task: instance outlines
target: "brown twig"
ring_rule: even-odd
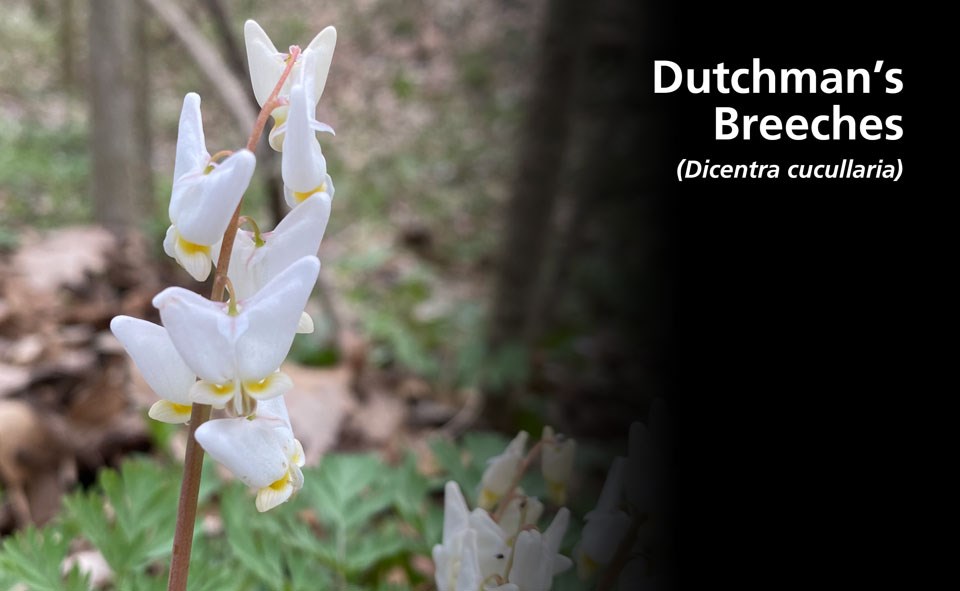
[[[196,518],[203,457],[203,448],[195,441],[195,431],[210,418],[211,410],[209,405],[193,404],[192,409],[185,455],[184,475],[181,488],[168,584],[168,591],[186,591],[188,579],[194,529]],[[211,301],[222,301],[227,278],[230,256],[239,226],[242,198],[222,239],[214,283],[210,297]],[[299,47],[291,47],[287,66],[258,116],[246,148],[254,152],[270,113],[278,103],[277,97],[300,53]]]
[[[500,500],[492,517],[495,522],[499,522],[511,500],[516,497],[516,490],[524,475],[542,448],[545,440],[540,440],[531,448],[518,467],[513,479],[508,487],[507,492]]]

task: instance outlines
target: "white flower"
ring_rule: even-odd
[[[206,148],[200,110],[200,97],[193,92],[185,96],[180,118],[172,195],[169,207],[169,216],[172,223],[164,240],[164,250],[199,281],[206,280],[211,268],[211,246],[221,239],[252,177],[256,161],[254,155],[246,150],[240,150],[219,163],[213,162]]]
[[[525,526],[536,524],[543,512],[544,506],[537,497],[531,497],[523,495],[523,489],[518,487],[517,495],[508,502],[498,522],[501,527],[508,537],[513,537]]]
[[[507,578],[520,591],[546,591],[550,589],[554,576],[563,572],[572,566],[572,561],[567,557],[559,554],[559,548],[569,523],[569,511],[565,508],[561,508],[548,528],[542,533],[535,530],[524,530],[518,534],[514,547],[514,554],[511,567]]]
[[[478,502],[478,506],[485,509],[491,508],[501,497],[509,492],[509,488],[517,473],[520,463],[523,459],[528,436],[527,432],[521,431],[511,442],[503,453],[488,460],[488,465],[483,474],[481,481],[481,488]]]
[[[152,405],[148,413],[151,418],[165,423],[185,423],[190,419],[192,409],[189,393],[196,380],[196,375],[186,364],[177,351],[166,330],[162,327],[150,322],[126,316],[117,316],[112,319],[110,325],[111,330],[124,347],[137,366],[146,382],[161,399]]]
[[[280,92],[279,97],[289,97],[292,85],[296,83],[307,85],[310,102],[309,106],[314,110],[322,95],[335,48],[337,35],[334,27],[328,26],[319,33],[301,53],[290,74]],[[244,33],[252,87],[258,103],[263,106],[279,80],[286,66],[289,55],[278,51],[269,37],[255,21],[249,20],[245,22]],[[271,114],[275,122],[274,128],[269,135],[269,143],[277,151],[283,150],[284,123],[287,117],[287,107],[281,106],[273,110]]]
[[[469,523],[471,530],[476,533],[479,567],[484,576],[498,575],[505,576],[511,550],[508,540],[508,535],[492,518],[488,512],[480,508],[476,508],[470,513]]]
[[[560,435],[556,435],[551,427],[545,425],[542,435],[543,447],[541,457],[541,470],[547,485],[548,494],[556,504],[561,505],[565,504],[567,487],[572,473],[576,446],[575,440]]]
[[[620,509],[623,494],[624,472],[628,461],[622,457],[618,457],[614,461],[604,483],[596,508],[584,517],[585,522],[580,543],[576,552],[579,576],[584,579],[589,578],[603,565],[609,564],[630,526],[630,517]]]
[[[221,408],[233,399],[236,414],[247,414],[249,399],[266,400],[283,394],[293,386],[290,378],[277,370],[290,349],[304,306],[317,278],[320,265],[316,257],[311,256],[300,259],[278,274],[251,298],[232,305],[210,301],[195,293],[178,287],[167,288],[154,298],[153,305],[157,308],[173,343],[185,362],[201,379],[191,389],[191,400]]]
[[[435,545],[432,551],[433,559],[436,567],[435,580],[439,591],[451,591],[456,588],[457,579],[460,569],[460,564],[464,540],[464,536],[469,529],[469,512],[466,502],[458,485],[454,481],[450,481],[445,484],[444,495],[444,517],[441,544]]]
[[[327,172],[326,162],[316,135],[317,130],[329,130],[314,120],[313,113],[315,107],[308,102],[306,88],[298,83],[291,90],[288,121],[276,129],[286,132],[282,142],[283,150],[281,165],[281,171],[285,189],[285,198],[289,206],[294,207],[312,195],[325,193],[332,197],[334,191],[332,181]]]
[[[435,580],[439,591],[475,591],[481,589],[505,591],[544,591],[550,588],[553,576],[569,568],[573,564],[570,559],[559,554],[559,547],[569,522],[569,510],[562,508],[544,533],[526,529],[510,536],[485,510],[476,507],[471,513],[456,482],[448,482],[445,487],[444,521],[442,543],[433,547],[433,556],[436,567]],[[525,549],[518,553],[521,544]]]
[[[255,414],[248,417],[212,420],[198,427],[195,436],[200,445],[216,460],[228,468],[241,482],[257,490],[256,504],[258,511],[265,512],[289,500],[291,496],[302,488],[304,480],[301,468],[304,464],[304,453],[301,443],[294,438],[285,404],[281,396],[260,403]]]
[[[254,232],[240,230],[237,234],[231,256],[228,274],[237,300],[247,299],[255,294],[281,272],[302,257],[317,254],[330,214],[330,197],[325,194],[318,194],[308,199],[300,206],[288,213],[272,231],[261,234],[259,243]],[[313,320],[304,311],[297,332],[313,332]],[[217,263],[219,248],[214,247],[214,263]]]

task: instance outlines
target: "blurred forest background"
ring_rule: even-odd
[[[297,337],[288,371],[297,385],[288,404],[311,463],[328,450],[379,450],[387,459],[418,448],[427,434],[453,437],[479,429],[539,432],[546,423],[585,442],[609,443],[622,451],[630,420],[643,419],[651,400],[669,389],[670,320],[665,208],[648,181],[656,162],[656,122],[644,106],[639,81],[644,45],[657,31],[645,29],[638,2],[558,0],[270,0],[3,0],[0,38],[0,482],[26,485],[33,520],[42,522],[57,511],[65,469],[84,485],[131,452],[176,444],[176,435],[142,419],[152,398],[107,330],[110,318],[120,312],[157,321],[149,300],[160,288],[177,283],[208,294],[162,253],[180,107],[186,92],[199,92],[210,153],[243,145],[257,112],[247,75],[242,29],[245,19],[257,19],[279,47],[307,44],[326,24],[338,27],[338,45],[317,117],[338,131],[322,143],[336,188],[332,217],[321,248],[321,281],[310,306],[318,331]],[[283,213],[278,157],[261,142],[257,171],[243,208],[269,229]],[[15,529],[18,512],[7,494],[0,510],[0,532]]]

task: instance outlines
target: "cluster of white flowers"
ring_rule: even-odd
[[[580,542],[575,552],[580,577],[586,580],[613,561],[622,544],[632,544],[630,556],[635,557],[623,567],[621,578],[634,586],[642,584],[644,588],[655,588],[656,580],[649,568],[646,550],[651,544],[660,501],[659,487],[663,478],[658,464],[664,456],[664,447],[668,442],[667,416],[663,401],[657,398],[651,407],[647,426],[636,421],[630,427],[628,456],[615,459],[608,473],[595,508],[584,517],[585,522]],[[633,539],[626,539],[630,532],[633,525]]]
[[[323,91],[336,42],[336,29],[327,26],[301,53],[280,54],[258,23],[247,21],[245,35],[252,85],[259,104],[265,105],[292,59],[296,60],[278,95],[280,106],[274,109],[270,145],[282,153],[282,172],[286,200],[293,209],[271,232],[239,231],[230,254],[228,302],[213,301],[178,286],[165,289],[153,299],[164,326],[126,316],[114,317],[110,327],[132,358],[148,384],[161,399],[150,408],[149,416],[161,422],[187,423],[195,402],[226,410],[233,418],[215,419],[198,426],[195,436],[202,447],[246,484],[257,489],[256,507],[264,512],[286,501],[303,486],[303,448],[293,433],[283,396],[293,387],[290,378],[279,371],[297,332],[313,332],[313,322],[303,311],[321,268],[316,256],[329,216],[334,191],[316,133],[333,129],[315,120],[316,106]],[[248,149],[212,155],[207,151],[200,111],[200,97],[192,92],[185,97],[180,118],[172,193],[169,207],[170,225],[163,248],[197,281],[205,280],[218,260],[223,237],[253,175],[256,159]]]
[[[529,461],[526,446],[529,435],[522,430],[501,454],[490,459],[481,480],[478,507],[470,511],[459,486],[453,481],[446,483],[442,543],[434,547],[433,556],[436,567],[435,579],[439,591],[548,591],[552,585],[554,576],[570,568],[573,564],[570,558],[559,554],[560,544],[569,524],[570,514],[566,507],[561,507],[546,530],[539,532],[536,525],[544,510],[544,504],[535,497],[526,496],[517,484]],[[545,427],[541,441],[541,467],[551,499],[561,505],[565,499],[567,484],[572,473],[575,448],[574,440],[555,434],[551,427]],[[498,509],[492,514],[488,511],[499,504]]]

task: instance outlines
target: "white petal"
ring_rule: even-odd
[[[197,244],[185,240],[173,226],[174,230],[173,235],[173,250],[175,259],[187,272],[192,277],[198,281],[205,281],[211,272],[212,266],[211,247]]]
[[[172,402],[168,400],[160,400],[153,404],[147,413],[149,417],[160,422],[172,424],[182,424],[188,422],[191,416],[192,410],[192,405],[185,405]]]
[[[332,204],[328,195],[321,193],[309,197],[285,216],[270,235],[266,237],[265,251],[263,256],[261,276],[264,282],[269,281],[302,257],[317,253],[329,219]]]
[[[615,458],[606,478],[599,498],[596,507],[596,511],[608,511],[616,509],[620,505],[623,494],[624,471],[626,467],[627,459],[622,457]]]
[[[444,491],[444,514],[442,540],[444,544],[450,543],[454,537],[464,531],[468,528],[468,507],[466,501],[458,484],[453,481],[449,481],[445,484]]]
[[[536,497],[531,497],[519,495],[512,498],[505,508],[501,517],[498,523],[508,536],[512,536],[519,532],[522,527],[526,525],[536,524],[543,512],[544,506]]]
[[[277,49],[263,29],[254,20],[247,20],[244,27],[244,35],[252,86],[256,99],[261,107],[265,103],[283,72],[285,67],[283,55]]]
[[[232,283],[235,295],[238,300],[244,300],[254,295],[266,281],[262,277],[262,260],[267,251],[264,247],[256,247],[252,233],[245,231],[238,231],[231,255],[228,275]],[[216,256],[213,262],[216,263]]]
[[[236,381],[229,381],[223,384],[217,384],[209,382],[205,380],[200,380],[194,384],[190,391],[190,397],[193,402],[201,404],[207,404],[219,409],[224,408],[239,392]]]
[[[327,79],[337,39],[336,29],[332,26],[328,26],[319,33],[311,42],[304,51],[305,56],[310,58],[308,62],[305,58],[304,66],[305,72],[303,76],[305,84],[312,80],[310,103],[315,107],[319,101],[323,93]]]
[[[163,245],[164,252],[170,257],[176,259],[176,253],[175,248],[178,235],[174,225],[169,226],[164,238]]]
[[[504,559],[511,553],[506,540],[506,533],[497,523],[493,521],[489,513],[477,507],[470,515],[469,520],[471,531],[476,532],[478,553],[478,559],[481,571],[487,576],[494,574],[504,575],[508,560]]]
[[[435,568],[435,573],[434,577],[437,591],[451,591],[452,567],[452,558],[446,548],[443,545],[435,544],[432,550],[432,555]]]
[[[157,309],[174,345],[186,364],[202,379],[215,384],[223,384],[235,380],[234,342],[238,317],[231,317],[225,312],[226,304],[212,302],[195,293],[179,287],[170,287],[159,293],[153,300],[153,304]]]
[[[186,173],[200,171],[206,165],[209,158],[209,154],[206,148],[200,108],[201,98],[195,93],[188,93],[184,99],[179,122],[174,171],[174,182]],[[176,206],[171,201],[171,210]]]
[[[543,540],[549,554],[556,554],[559,550],[564,535],[568,527],[570,518],[570,512],[565,506],[558,511],[548,528],[543,532]]]
[[[556,554],[553,558],[551,573],[552,576],[560,574],[570,569],[573,565],[573,560],[567,556]]]
[[[276,398],[285,394],[292,389],[293,383],[290,377],[279,371],[269,375],[261,380],[253,381],[247,381],[243,383],[243,389],[251,398],[264,401]]]
[[[313,320],[310,315],[305,312],[303,312],[298,323],[296,332],[299,334],[311,334],[315,331],[315,326]]]
[[[127,316],[117,316],[112,319],[110,325],[111,330],[130,355],[146,382],[160,398],[184,405],[190,404],[189,391],[196,379],[196,375],[187,365],[177,351],[167,331],[162,327],[153,323]]]
[[[287,477],[273,484],[260,488],[258,491],[256,499],[256,507],[259,512],[265,512],[278,506],[289,500],[295,491],[295,486]]]
[[[567,438],[557,441],[555,435],[550,435],[555,441],[551,443],[544,443],[541,456],[541,469],[544,476],[550,482],[562,484],[568,482],[572,473],[575,456],[576,445],[575,440]]]
[[[211,456],[230,470],[244,484],[258,489],[270,485],[286,475],[291,465],[282,450],[283,442],[271,421],[260,418],[249,420],[245,418],[211,420],[197,428],[195,438]]]
[[[281,170],[284,184],[296,192],[310,192],[323,185],[327,172],[326,163],[319,142],[309,120],[313,119],[312,107],[308,104],[304,87],[298,84],[291,91],[290,102],[282,153]]]
[[[283,396],[274,398],[258,402],[257,412],[257,416],[266,416],[278,418],[285,423],[288,429],[290,429],[290,421],[288,412]],[[292,438],[292,429],[290,436]]]
[[[510,581],[522,589],[540,590],[549,588],[552,577],[553,563],[543,559],[543,543],[540,532],[526,530],[519,533],[515,542],[513,562],[510,574]]]
[[[255,156],[246,149],[233,153],[207,174],[201,174],[199,178],[188,175],[174,183],[174,192],[183,191],[183,195],[179,196],[176,211],[171,201],[171,218],[181,236],[190,242],[209,246],[221,240],[232,216],[251,180],[256,164]]]
[[[520,431],[511,442],[507,446],[506,452],[521,455],[524,453],[529,435],[526,431]]]
[[[238,367],[237,375],[242,381],[259,380],[276,371],[290,349],[302,311],[317,279],[320,263],[315,256],[301,258],[266,284],[255,296],[244,302],[240,314],[246,325],[244,331],[238,331],[235,351]]]
[[[591,512],[582,531],[580,552],[598,565],[606,565],[611,561],[620,543],[630,526],[630,518],[623,511],[611,511],[609,512]]]
[[[478,551],[475,531],[467,531],[464,537],[463,546],[460,562],[460,566],[455,587],[456,591],[477,591],[480,587],[486,571],[482,571],[478,558]]]

